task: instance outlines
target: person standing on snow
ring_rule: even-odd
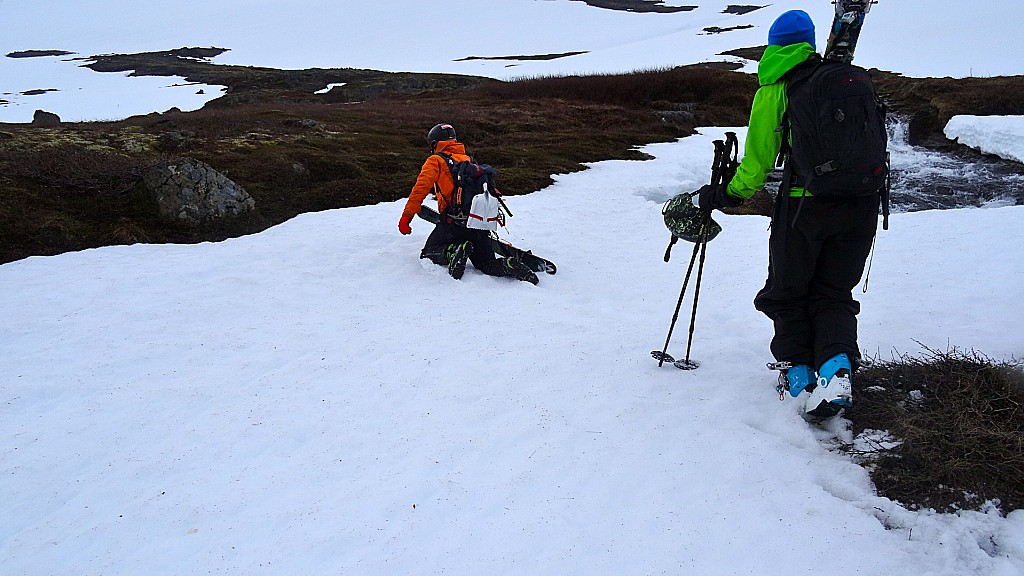
[[[769,247],[769,266],[767,282],[754,301],[755,308],[773,320],[774,334],[770,348],[775,360],[793,365],[780,375],[780,391],[788,388],[794,398],[807,391],[805,411],[812,416],[828,417],[852,405],[852,375],[860,359],[856,316],[861,308],[851,293],[861,277],[875,235],[880,199],[879,193],[859,196],[821,198],[810,195],[802,186],[808,181],[790,167],[793,178],[780,189],[790,191],[787,198],[781,192],[773,210]],[[772,172],[783,146],[784,118],[788,106],[787,83],[790,71],[807,61],[817,62],[814,23],[804,11],[792,10],[780,15],[770,28],[767,47],[758,67],[759,88],[753,101],[743,158],[728,187],[702,187],[699,202],[702,210],[736,206],[763,188],[768,174]]]
[[[430,155],[424,163],[413,187],[398,224],[399,231],[404,235],[412,234],[411,224],[427,195],[433,191],[436,197],[441,218],[426,240],[420,256],[447,268],[450,275],[456,279],[462,279],[468,259],[479,271],[492,276],[504,276],[537,284],[539,280],[535,273],[516,258],[497,258],[491,247],[489,232],[485,230],[467,228],[446,215],[455,185],[446,156],[456,163],[471,159],[462,143],[458,142],[455,130],[450,124],[437,124],[427,133]]]

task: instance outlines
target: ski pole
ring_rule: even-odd
[[[691,352],[703,270],[706,257],[707,238],[709,233],[713,210],[707,210],[702,213],[701,225],[697,244],[700,248],[700,257],[691,314],[688,336],[686,355],[680,367],[687,369],[694,369],[699,366],[689,358]],[[716,141],[716,164],[713,170],[713,179],[712,184],[727,185],[735,173],[738,163],[738,143],[735,132],[727,132],[724,144],[720,146],[721,141]],[[693,260],[691,259],[690,267],[692,268]]]
[[[701,212],[701,221],[697,242],[695,242],[682,287],[676,304],[665,343],[662,352],[651,352],[659,361],[659,369],[669,357],[667,350],[673,333],[694,265],[700,252],[700,262],[691,317],[686,357],[681,368],[689,369],[697,367],[689,359],[695,323],[696,310],[703,267],[705,260],[707,239],[710,229],[712,211]],[[712,175],[710,184],[720,186],[727,185],[735,173],[738,163],[738,142],[735,132],[726,132],[726,140],[714,140],[714,157],[712,167]],[[690,196],[696,195],[698,191]]]
[[[684,365],[696,369],[696,365],[690,359],[690,355],[695,326],[695,322],[702,278],[702,274],[706,256],[707,238],[708,229],[710,229],[711,211],[707,211],[703,221],[702,228],[699,239],[700,251],[700,256],[692,308],[689,330],[686,353],[684,361]]]
[[[678,319],[680,309],[685,296],[686,289],[689,282],[694,264],[697,258],[700,242],[695,244],[680,293],[677,301],[664,346],[659,358],[658,368],[662,366],[667,356],[667,349],[676,323]]]
[[[502,198],[502,194],[495,188],[495,194],[491,195],[496,198],[500,205],[509,216],[512,217],[514,216],[509,209],[507,205]]]

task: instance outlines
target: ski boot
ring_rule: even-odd
[[[801,392],[814,382],[814,373],[810,366],[801,364],[796,366],[789,362],[777,362],[768,364],[769,369],[775,369],[780,371],[778,384],[776,390],[780,396],[780,400],[784,399],[784,395],[788,391],[792,397],[798,397]]]
[[[839,414],[842,410],[852,406],[852,367],[848,354],[842,353],[829,359],[821,366],[816,384],[811,390],[805,404],[805,412],[808,416],[816,418],[826,418]]]
[[[539,284],[539,279],[535,273],[519,259],[514,257],[506,257],[503,262],[505,275],[523,281],[527,281],[534,285]]]
[[[457,244],[449,244],[446,252],[446,256],[448,261],[448,272],[453,278],[458,280],[462,278],[465,270],[467,260],[473,248],[472,242],[468,241]]]

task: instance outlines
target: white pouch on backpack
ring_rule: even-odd
[[[466,227],[468,228],[492,231],[496,231],[499,220],[499,204],[498,199],[486,192],[478,194],[472,198],[471,208],[466,220]]]

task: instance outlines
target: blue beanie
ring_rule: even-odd
[[[778,17],[770,28],[768,38],[769,45],[785,46],[805,42],[816,48],[815,43],[815,32],[813,22],[807,13],[801,10],[790,10]]]

